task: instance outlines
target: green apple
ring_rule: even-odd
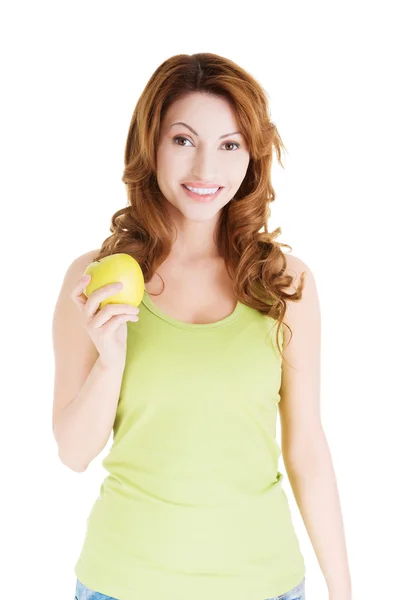
[[[139,264],[131,255],[124,253],[117,253],[105,257],[88,265],[83,273],[91,276],[91,280],[85,288],[83,292],[87,297],[96,290],[111,283],[121,282],[125,285],[120,291],[113,295],[108,297],[102,301],[99,306],[101,310],[105,305],[110,304],[124,303],[137,307],[141,303],[144,293],[144,278],[142,270]]]

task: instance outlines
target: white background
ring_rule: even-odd
[[[126,204],[125,186],[122,182],[124,145],[134,105],[152,73],[165,59],[177,53],[214,52],[234,60],[256,77],[268,94],[273,119],[289,152],[283,156],[284,170],[275,162],[272,175],[276,196],[268,229],[282,228],[280,240],[311,268],[317,283],[322,315],[322,415],[339,485],[353,585],[353,599],[392,597],[398,589],[399,567],[398,468],[399,368],[398,265],[399,146],[398,23],[394,17],[395,2],[262,2],[162,3],[97,2],[14,2],[1,10],[1,214],[2,225],[1,362],[1,533],[2,563],[1,598],[73,600],[76,580],[73,569],[81,549],[88,515],[106,474],[101,465],[112,441],[83,474],[72,472],[60,462],[52,432],[53,358],[51,325],[55,302],[67,267],[78,256],[97,247],[108,237],[111,215]],[[329,600],[324,579],[286,478],[285,484],[307,569],[307,600]]]

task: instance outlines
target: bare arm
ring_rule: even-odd
[[[349,569],[344,527],[337,484],[329,448],[325,435],[321,428],[320,433],[315,433],[312,441],[310,440],[307,448],[300,456],[299,461],[285,464],[286,469],[293,493],[322,572],[326,581],[329,593],[329,600],[351,600],[351,579]]]
[[[75,471],[83,471],[105,446],[111,433],[116,413],[125,364],[126,350],[124,342],[115,338],[119,328],[127,319],[137,319],[131,312],[137,311],[133,307],[117,304],[107,306],[93,318],[89,317],[91,321],[107,318],[106,323],[89,331],[86,327],[88,316],[98,305],[99,301],[114,293],[112,285],[101,288],[91,295],[91,301],[79,294],[84,287],[81,280],[85,268],[92,260],[97,251],[91,251],[73,261],[65,275],[56,305],[53,318],[53,337],[55,364],[54,397],[53,406],[53,433],[58,446],[58,453],[61,461]],[[99,351],[103,346],[107,349],[109,356]]]
[[[281,393],[279,405],[282,437],[282,455],[288,476],[297,504],[328,587],[330,600],[351,600],[351,583],[343,522],[335,474],[328,445],[321,421],[320,408],[320,351],[321,325],[320,308],[315,280],[309,268],[297,258],[289,255],[287,259],[288,272],[297,274],[294,286],[298,284],[302,271],[306,272],[302,299],[296,302],[289,302],[284,321],[292,328],[293,338],[284,330],[284,355],[289,364],[283,363]]]
[[[57,442],[61,461],[75,471],[83,472],[90,463],[102,450],[106,445],[112,430],[116,413],[124,369],[124,365],[113,367],[102,365],[100,358],[98,358],[82,388],[73,401],[63,408],[55,424],[54,435]]]

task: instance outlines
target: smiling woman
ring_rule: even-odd
[[[271,168],[274,150],[282,167],[281,156],[284,146],[276,127],[269,117],[268,100],[260,84],[240,66],[226,58],[210,53],[173,56],[160,65],[147,83],[134,110],[126,142],[123,180],[127,186],[128,206],[117,211],[112,217],[111,236],[104,241],[96,259],[100,259],[117,251],[131,253],[141,265],[145,280],[153,293],[159,279],[165,284],[163,275],[185,263],[195,265],[206,257],[211,261],[223,260],[230,282],[230,296],[279,321],[280,330],[284,321],[286,302],[300,300],[304,282],[303,273],[295,290],[289,296],[286,290],[294,281],[287,269],[286,255],[281,248],[290,246],[275,240],[281,230],[268,231],[270,204],[276,199],[271,180]],[[213,189],[205,196],[199,188]],[[165,287],[158,295],[168,293]]]
[[[124,180],[129,204],[113,215],[111,233],[90,262],[118,252],[132,255],[142,268],[146,287],[139,321],[127,323],[126,364],[116,372],[92,370],[74,402],[76,416],[83,405],[90,429],[71,417],[69,440],[78,431],[81,448],[92,433],[90,448],[99,447],[111,430],[103,425],[113,420],[113,446],[101,464],[108,472],[89,517],[83,547],[75,568],[78,600],[89,598],[192,600],[216,599],[243,600],[304,599],[305,563],[293,524],[278,465],[280,450],[275,434],[285,355],[283,321],[288,304],[301,300],[306,266],[300,260],[291,274],[292,257],[286,258],[276,237],[281,230],[268,231],[270,204],[276,197],[270,178],[274,148],[280,160],[282,145],[277,129],[269,118],[267,98],[261,86],[249,73],[227,58],[208,53],[173,56],[161,64],[149,80],[135,108],[126,140]],[[308,376],[316,364],[316,333],[303,353],[304,328],[311,325],[316,303],[311,286],[306,306],[294,313],[310,317],[295,334],[293,361],[302,355],[301,367]],[[293,440],[302,440],[288,415],[290,407],[299,414],[290,377],[286,377],[285,415],[288,426],[285,448],[290,448],[289,432]],[[151,298],[157,274],[166,284],[157,305]],[[77,360],[80,377],[93,356]],[[75,465],[89,463],[75,454]],[[94,429],[103,433],[95,445]],[[65,336],[72,328],[64,323]],[[296,278],[299,286],[289,289]]]

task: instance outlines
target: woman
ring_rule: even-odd
[[[282,431],[282,454],[295,496],[326,578],[331,600],[349,600],[349,580],[339,503],[319,412],[319,362],[320,322],[318,298],[312,273],[300,259],[284,254],[275,238],[281,231],[268,232],[269,205],[276,197],[270,180],[273,147],[280,163],[282,141],[268,114],[268,104],[263,90],[250,74],[228,59],[212,54],[176,55],[162,63],[149,80],[134,110],[126,143],[124,180],[129,202],[112,217],[111,234],[99,248],[76,259],[67,271],[54,316],[56,371],[53,423],[61,459],[72,469],[83,472],[105,446],[113,430],[113,446],[102,464],[108,472],[89,517],[84,544],[75,568],[77,600],[114,599],[266,600],[305,599],[305,566],[278,468],[280,449],[274,435],[279,406]],[[118,284],[107,285],[85,298],[83,272],[89,263],[120,251],[130,254],[142,265],[146,290],[139,311],[122,304],[99,308],[100,301],[116,292]],[[290,335],[283,327],[284,316]],[[325,491],[317,486],[323,480]]]

